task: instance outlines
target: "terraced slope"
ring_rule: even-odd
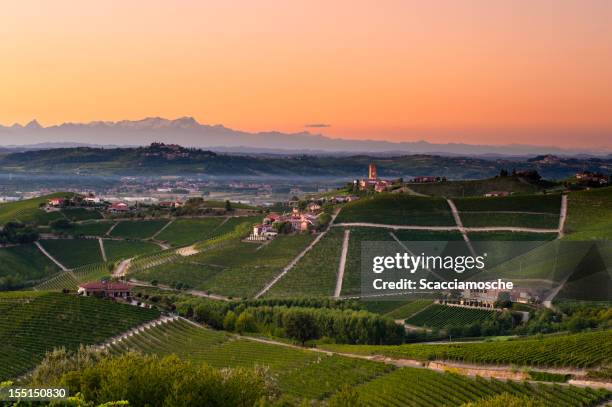
[[[43,357],[46,352],[56,347],[63,346],[69,349],[76,349],[81,344],[92,344],[99,343],[132,327],[158,317],[159,313],[155,310],[145,309],[94,298],[87,298],[58,293],[32,294],[24,292],[19,295],[0,296],[0,303],[11,302],[11,307],[0,314],[0,376],[0,381],[20,375],[32,369]]]

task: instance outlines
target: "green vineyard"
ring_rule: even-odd
[[[65,289],[72,290],[76,290],[78,284],[91,281],[98,281],[106,278],[110,278],[110,271],[113,263],[96,263],[83,266],[70,271],[64,271],[59,273],[37,285],[34,289],[39,290],[61,290]]]
[[[497,311],[463,307],[449,306],[435,304],[433,304],[405,320],[408,324],[433,328],[443,328],[459,326],[466,326],[473,323],[479,323],[492,318]]]
[[[395,358],[426,360],[439,360],[458,361],[483,364],[506,365],[511,364],[521,366],[550,367],[572,367],[583,368],[601,366],[608,366],[612,361],[612,330],[582,333],[570,335],[553,335],[544,337],[540,339],[528,339],[494,342],[445,344],[435,345],[423,345],[415,344],[395,346],[325,345],[326,349],[369,355],[383,355]]]
[[[35,294],[31,296],[25,291],[21,296],[0,297],[3,308],[0,314],[0,340],[3,345],[0,351],[0,381],[23,374],[32,369],[44,356],[46,352],[61,346],[75,350],[81,344],[89,345],[99,343],[132,327],[156,318],[159,314],[156,310],[139,308],[110,301],[58,293]],[[5,305],[10,302],[10,307]]]
[[[205,362],[216,367],[267,367],[283,393],[306,399],[325,399],[344,385],[354,386],[365,405],[380,406],[402,406],[407,405],[424,406],[443,405],[456,406],[485,397],[502,393],[523,394],[554,406],[585,406],[594,405],[609,397],[609,391],[586,389],[567,386],[534,385],[515,382],[504,382],[496,380],[473,379],[448,373],[443,374],[424,369],[398,368],[378,362],[327,354],[232,337],[225,333],[204,329],[182,319],[175,319],[126,337],[108,346],[111,352],[117,354],[131,350],[161,355],[176,354],[180,357],[199,362]]]
[[[457,406],[497,394],[506,393],[526,396],[551,406],[586,406],[595,405],[609,397],[610,393],[604,390],[596,390],[571,386],[562,386],[538,385],[526,383],[508,382],[479,378],[473,379],[449,373],[442,374],[427,370],[405,367],[380,377],[356,388],[364,404],[368,406]]]
[[[373,198],[363,199],[346,204],[336,219],[336,223],[365,222],[374,223],[429,226],[456,226],[448,204],[444,199],[438,198],[419,197],[400,194],[382,194]]]

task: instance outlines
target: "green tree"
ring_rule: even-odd
[[[223,321],[223,329],[227,331],[234,331],[236,327],[237,318],[235,313],[233,311],[229,311],[225,316],[224,320]]]
[[[235,330],[240,333],[249,332],[256,332],[257,330],[256,321],[253,315],[246,311],[240,314],[237,319],[235,326]]]
[[[291,338],[298,340],[304,345],[306,341],[317,338],[318,333],[316,321],[311,313],[295,310],[297,311],[291,311],[285,314],[283,323],[287,335]]]

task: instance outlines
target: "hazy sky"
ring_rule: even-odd
[[[566,146],[612,146],[612,0],[557,0],[339,1],[257,1],[253,0],[195,1],[129,1],[3,0],[0,13],[0,123],[26,122],[35,117],[44,124],[72,121],[137,119],[147,116],[175,117],[189,115],[202,122],[251,131],[268,130],[301,131],[310,123],[331,125],[308,130],[335,137],[499,144],[520,143]]]

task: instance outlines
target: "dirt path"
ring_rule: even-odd
[[[301,252],[286,266],[282,270],[278,275],[274,277],[271,281],[264,286],[264,288],[255,295],[255,299],[259,298],[263,295],[283,277],[314,247],[325,235],[331,228],[336,217],[339,212],[335,212],[332,216],[332,218],[327,228],[322,232]]]
[[[558,233],[558,239],[559,239],[563,238],[565,234],[564,231],[565,224],[567,215],[567,195],[562,195],[561,207],[560,212],[559,222]]]
[[[107,256],[105,250],[104,243],[102,238],[98,238],[98,241],[102,258],[105,263],[107,260]]]
[[[448,199],[447,198],[447,202],[450,208],[456,224],[470,252],[473,257],[477,257],[477,255],[466,232],[466,230],[463,224],[456,206],[452,200]]]
[[[114,222],[106,232],[105,235],[110,236],[113,230],[120,222],[116,221],[118,222]]]
[[[33,242],[43,254],[59,267],[63,271],[70,271],[70,269],[66,267],[61,263],[45,250],[43,246],[37,241]]]
[[[397,367],[413,367],[438,371],[443,372],[450,370],[458,374],[466,376],[477,377],[475,376],[494,378],[503,380],[524,381],[529,379],[528,374],[523,370],[517,370],[516,366],[507,365],[497,366],[472,364],[460,362],[440,361],[425,361],[413,359],[404,359],[387,357],[380,355],[365,355],[333,351],[324,349],[314,348],[306,348],[296,345],[263,338],[236,335],[236,337],[257,342],[326,354],[327,356],[336,355],[352,358],[369,360],[393,365]],[[546,369],[529,367],[529,370],[554,373],[565,374],[584,375],[584,371],[580,369],[564,368],[554,368]],[[583,383],[579,380],[573,380],[568,383],[555,383],[566,386],[571,384],[582,387],[593,387],[592,382],[587,383]],[[598,383],[599,387],[612,388],[612,383]]]
[[[172,219],[168,222],[160,229],[151,236],[151,240],[152,238],[153,240],[162,232],[169,226],[174,222],[174,219]]]
[[[413,252],[392,232],[389,232],[389,234],[406,252],[412,256],[415,256]],[[424,269],[429,272],[436,277],[441,281],[447,281],[447,278],[440,274],[435,271],[428,268]]]
[[[194,296],[208,298],[216,300],[226,301],[230,301],[229,297],[224,296],[205,292],[205,291],[189,289],[190,290],[178,290],[166,285],[161,284],[155,285],[142,281],[134,279],[129,279],[129,282],[134,285],[138,286],[156,288],[165,291],[171,291],[185,293],[190,294]]]
[[[116,269],[112,271],[112,276],[117,278],[121,278],[125,276],[128,268],[133,258],[129,258],[120,262]]]
[[[350,235],[350,229],[346,229],[344,232],[344,237],[342,247],[341,255],[338,269],[336,287],[335,286],[334,298],[339,298],[341,293],[344,273],[346,265]]]
[[[457,226],[427,226],[405,225],[384,224],[361,222],[352,222],[350,223],[342,223],[334,224],[333,227],[368,227],[383,228],[397,230],[417,230],[440,231],[461,231]],[[527,228],[525,227],[512,227],[498,226],[496,227],[466,227],[463,229],[467,232],[493,232],[502,231],[517,232],[540,233],[558,233],[558,229]]]

